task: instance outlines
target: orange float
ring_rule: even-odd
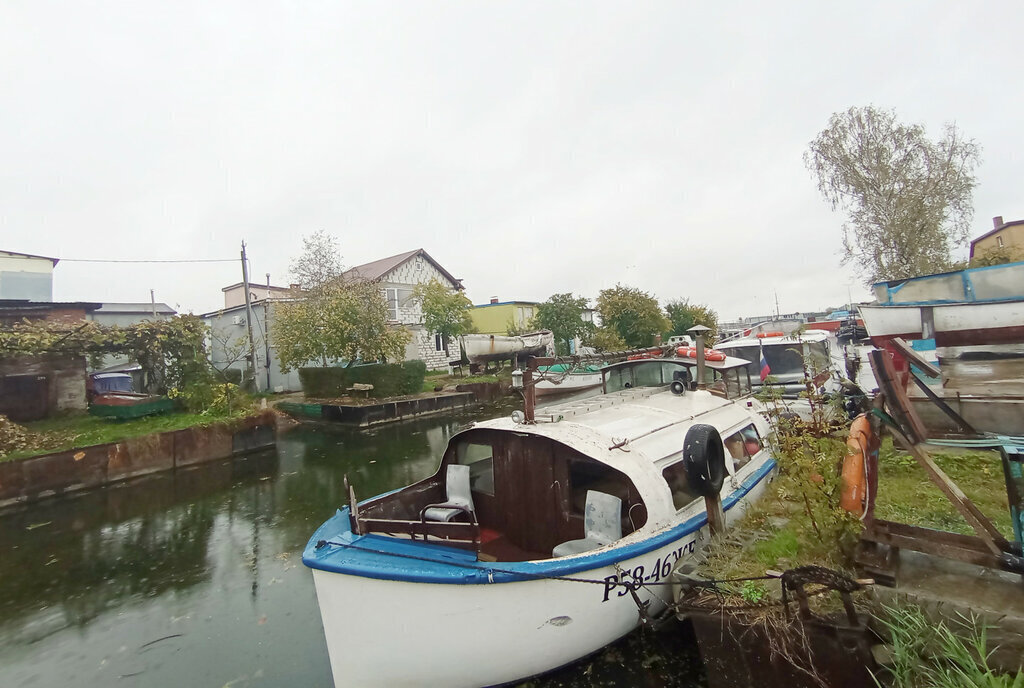
[[[863,518],[867,511],[868,495],[867,472],[869,457],[877,452],[879,445],[878,439],[874,434],[866,414],[862,414],[852,422],[849,436],[846,442],[847,450],[842,469],[842,489],[840,497],[840,507]]]
[[[689,347],[683,346],[676,349],[677,357],[697,359],[698,350],[694,347]],[[709,349],[704,349],[704,356],[706,361],[722,361],[726,360],[726,354],[717,350]]]
[[[780,337],[786,336],[782,331],[775,331],[771,332],[758,333],[756,336],[757,338]]]

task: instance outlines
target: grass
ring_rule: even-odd
[[[805,490],[808,471],[783,455],[779,460],[781,473],[760,501],[751,507],[740,526],[730,530],[725,539],[712,548],[700,571],[717,579],[760,576],[770,569],[782,570],[808,564],[816,564],[852,573],[850,554],[860,527],[855,517],[816,506],[813,519],[803,499],[803,493],[815,494],[816,490]],[[891,437],[883,441],[879,459],[879,489],[875,513],[878,518],[970,535],[975,533],[910,455],[893,449]],[[959,452],[944,451],[931,454],[935,461],[1005,536],[1012,538],[1012,528],[999,453],[982,451]],[[845,452],[845,444],[836,438],[818,443],[818,467],[840,465]],[[723,592],[749,600],[751,592],[738,584],[722,585]]]
[[[119,441],[127,438],[206,425],[244,417],[252,413],[253,406],[246,406],[229,414],[217,415],[207,415],[183,412],[173,412],[124,421],[112,420],[84,414],[71,414],[28,423],[23,426],[33,434],[33,448],[17,451],[0,457],[0,461],[4,461],[76,448]]]
[[[422,386],[422,392],[434,392],[436,386],[451,386],[462,384],[488,382],[497,382],[510,378],[510,373],[503,370],[498,374],[484,374],[460,376],[451,375],[447,370],[438,370],[436,371],[428,371],[424,379]]]
[[[875,517],[930,528],[971,535],[975,533],[948,499],[928,478],[924,471],[910,455],[894,450],[891,438],[886,438],[880,451],[879,464],[879,487]],[[937,465],[950,477],[1006,537],[1012,538],[1012,527],[1004,478],[999,453],[995,451],[958,451],[945,449],[941,452],[929,452]]]

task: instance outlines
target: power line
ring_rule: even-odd
[[[63,262],[103,263],[216,263],[235,262],[239,259],[171,259],[149,260],[133,260],[111,259],[76,259],[60,258],[59,260]]]

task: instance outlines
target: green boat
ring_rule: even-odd
[[[95,397],[89,407],[89,411],[91,415],[119,420],[128,420],[167,412],[173,410],[176,403],[168,397],[124,392],[102,394]]]

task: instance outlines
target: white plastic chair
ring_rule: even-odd
[[[552,551],[552,557],[562,557],[582,553],[608,544],[621,538],[621,508],[622,502],[620,498],[602,492],[589,490],[586,497],[584,518],[585,538],[565,542],[555,546]]]
[[[470,467],[467,465],[449,464],[446,473],[446,504],[459,506],[473,512],[474,508],[470,487]],[[452,520],[455,516],[464,512],[457,509],[437,506],[426,509],[424,515],[425,520],[447,522]]]

